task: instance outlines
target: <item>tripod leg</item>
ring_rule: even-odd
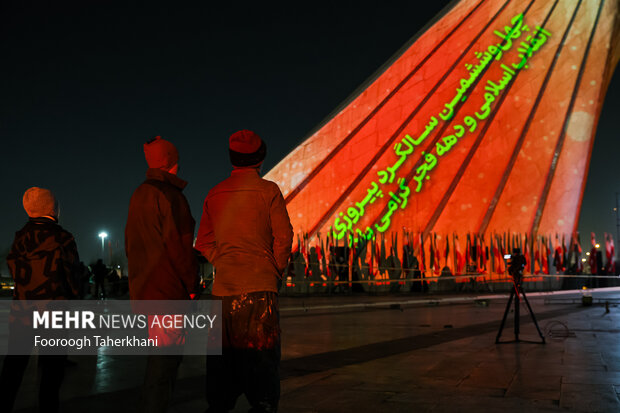
[[[535,326],[543,344],[547,343],[546,342],[544,337],[539,327],[534,313],[528,301],[525,293],[521,286],[521,293],[529,311]]]
[[[507,303],[506,307],[501,323],[498,333],[496,337],[496,344],[498,343],[502,333],[506,320],[509,310],[511,306],[514,295],[514,290],[511,289],[511,292],[510,297]]]
[[[515,341],[519,342],[520,324],[520,297],[519,293],[522,289],[515,284],[515,288],[514,289],[516,290],[515,297],[515,302],[514,325],[514,329]]]

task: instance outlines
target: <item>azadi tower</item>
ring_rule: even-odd
[[[570,237],[576,229],[598,118],[609,82],[618,59],[620,24],[618,0],[465,0],[453,2],[308,137],[265,176],[281,186],[296,233],[305,233],[310,241],[331,234],[331,239],[374,238],[390,232],[415,232],[427,240],[429,234],[462,234],[521,233],[535,239],[542,234],[563,234]]]

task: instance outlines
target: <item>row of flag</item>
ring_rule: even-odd
[[[362,278],[379,279],[412,278],[412,271],[419,270],[420,276],[459,275],[478,274],[501,278],[507,273],[508,255],[512,254],[515,248],[519,248],[526,259],[525,275],[561,274],[616,274],[615,248],[613,237],[605,232],[605,263],[594,233],[591,234],[591,249],[584,254],[578,232],[570,236],[556,234],[533,237],[529,234],[514,233],[468,234],[443,234],[431,233],[425,239],[422,233],[404,230],[400,233],[381,234],[377,239],[357,241],[352,239],[339,240],[331,235],[310,238],[307,234],[298,234],[289,269],[289,276],[301,277],[299,268],[303,268],[303,277],[324,281],[335,278],[340,274],[357,271]]]

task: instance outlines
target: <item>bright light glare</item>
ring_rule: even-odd
[[[108,236],[109,235],[105,232],[101,232],[97,235],[101,238],[102,238],[102,240]]]

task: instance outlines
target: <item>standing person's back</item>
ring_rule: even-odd
[[[125,232],[125,248],[128,259],[129,281],[130,300],[188,300],[197,292],[198,280],[198,267],[192,244],[195,224],[187,201],[182,192],[187,183],[176,176],[178,169],[178,152],[172,143],[158,136],[144,145],[144,152],[149,168],[146,174],[146,180],[136,189],[131,198]],[[166,411],[169,404],[182,356],[162,354],[154,348],[148,357],[140,410],[149,413]],[[149,326],[150,336],[157,336],[167,345],[181,344],[183,340],[183,331],[175,328],[156,330]]]
[[[95,292],[94,299],[106,298],[105,289],[105,278],[108,273],[108,268],[104,264],[102,259],[98,259],[96,263],[93,266],[92,270],[94,275],[95,285]]]
[[[7,259],[7,263],[15,283],[13,300],[67,300],[78,297],[79,258],[75,241],[72,235],[58,224],[58,207],[54,195],[47,189],[34,187],[27,190],[22,198],[24,207],[30,219],[22,229],[17,232]],[[5,357],[0,378],[0,388],[5,396],[1,402],[6,411],[11,411],[30,356],[21,354],[23,343],[18,337],[32,329],[29,318],[15,317],[12,312],[9,325],[9,354]],[[66,355],[46,355],[41,348],[38,358],[38,364],[41,370],[39,393],[39,411],[56,412],[59,408],[59,390],[64,377]],[[21,309],[25,309],[19,301]]]
[[[134,192],[131,198],[125,232],[125,246],[128,262],[130,299],[135,300],[176,300],[189,299],[197,290],[197,281],[198,267],[192,244],[194,236],[195,221],[192,217],[188,202],[182,192],[188,183],[175,175],[178,169],[178,155],[175,146],[158,136],[144,145],[145,156],[149,165],[146,175],[146,179]]]
[[[230,156],[234,169],[229,177],[211,190],[205,200],[196,246],[216,268],[213,296],[222,300],[223,333],[222,356],[207,356],[207,397],[210,412],[225,412],[233,409],[239,395],[245,394],[256,412],[276,412],[279,400],[280,390],[279,376],[280,342],[278,287],[290,255],[293,233],[283,197],[277,185],[260,177],[259,170],[266,153],[265,143],[254,132],[244,130],[230,136]]]
[[[287,263],[290,252],[292,233],[284,202],[277,184],[260,178],[257,168],[237,168],[232,171],[231,176],[212,189],[205,200],[205,211],[210,219],[203,217],[197,241],[197,248],[207,251],[207,257],[215,266],[217,271],[212,294],[218,296],[232,295],[258,291],[278,291],[278,282]],[[212,233],[211,237],[205,236],[208,231]]]

